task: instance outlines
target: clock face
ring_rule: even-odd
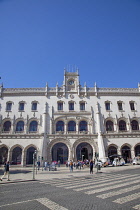
[[[74,83],[73,79],[72,81],[71,79],[68,83],[69,85],[73,85]]]

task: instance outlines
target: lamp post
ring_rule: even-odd
[[[37,151],[35,150],[33,154],[33,180],[35,180],[35,163],[37,156]]]

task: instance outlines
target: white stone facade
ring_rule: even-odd
[[[50,88],[47,83],[45,88],[8,88],[0,87],[0,163],[1,163],[8,159],[15,164],[27,165],[32,163],[32,157],[34,150],[37,150],[37,158],[43,161],[50,161],[48,162],[61,160],[62,164],[71,159],[75,161],[78,159],[93,159],[99,155],[99,159],[105,161],[109,155],[113,155],[116,154],[121,155],[128,161],[138,154],[140,150],[140,87],[136,88],[98,88],[96,85],[90,88],[85,85],[81,87],[79,79],[79,75],[78,71],[74,72],[69,72],[65,70],[63,84],[60,88],[57,83],[55,88]]]

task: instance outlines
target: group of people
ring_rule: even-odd
[[[71,160],[69,161],[67,161],[66,166],[67,167],[71,168],[70,169],[70,172],[73,172],[73,167],[77,168],[75,169],[79,169],[83,168],[84,165],[89,165],[90,170],[90,174],[93,174],[93,171],[94,161],[92,160],[84,162],[78,160],[76,163]],[[6,175],[7,175],[7,180],[10,181],[9,176],[10,176],[9,172],[9,168],[10,164],[9,161],[5,162],[4,167],[4,173],[2,177],[0,179],[1,182]],[[44,165],[44,169],[45,171],[50,164],[49,163],[49,162],[45,161]],[[38,170],[40,169],[40,161],[37,162]],[[60,162],[58,162],[58,167],[60,167]]]
[[[76,163],[71,160],[69,161],[67,161],[66,166],[67,167],[71,168],[70,169],[70,172],[74,172],[73,171],[74,166],[76,169],[80,169],[84,167],[84,165],[85,165],[89,165],[90,170],[90,174],[93,174],[93,170],[94,162],[93,160],[87,161],[89,162],[86,161],[86,164],[85,163],[85,162],[79,161],[79,159]]]

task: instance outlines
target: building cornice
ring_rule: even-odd
[[[54,115],[63,116],[80,116],[87,115],[91,115],[91,112],[89,111],[78,111],[80,112],[74,111],[56,111],[55,110]]]
[[[88,138],[92,138],[97,139],[98,135],[96,134],[84,134],[80,133],[82,134],[78,134],[72,133],[74,134],[70,133],[72,134],[47,134],[47,138],[52,139],[63,139],[61,138],[71,139],[71,138],[75,139],[82,138],[80,137],[87,139]]]
[[[58,91],[56,87],[51,87],[53,88],[48,87],[47,89],[42,87],[43,88],[2,88],[1,92],[1,96],[39,96],[43,96],[48,95],[46,96],[56,95],[56,90],[57,92],[57,96],[63,95],[63,86],[59,87],[58,86]],[[93,87],[89,88],[86,88],[86,96],[106,96],[110,95],[115,96],[113,95],[125,96],[132,95],[130,96],[140,95],[140,93],[139,88],[98,88]],[[80,87],[79,92],[79,96],[84,96],[85,94],[85,89],[84,87]],[[69,94],[78,94],[78,89],[76,90],[67,91],[64,93]]]
[[[101,135],[105,138],[140,138],[140,132],[138,133],[139,132],[135,133],[117,133],[103,134]]]
[[[44,134],[0,134],[0,139],[38,139],[44,136],[42,135]]]

